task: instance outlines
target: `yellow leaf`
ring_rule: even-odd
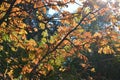
[[[103,50],[103,48],[101,48],[98,50],[98,54],[99,52],[101,54]]]
[[[13,77],[13,72],[15,71],[11,70],[7,73],[10,77]]]
[[[44,43],[47,41],[46,38],[42,38],[41,41]]]
[[[3,46],[0,45],[0,51],[2,51],[3,50]]]
[[[37,32],[38,32],[38,29],[37,28],[33,28],[34,31]]]
[[[55,41],[53,36],[50,36],[50,40],[49,41],[51,44],[55,42],[53,41]]]
[[[48,35],[48,31],[46,30],[42,32],[42,36],[45,37],[49,36]]]
[[[87,65],[83,63],[80,64],[84,69]]]
[[[92,50],[90,49],[88,49],[88,52],[92,52]]]
[[[24,50],[25,46],[21,43],[18,43],[17,46],[23,48]]]
[[[110,54],[115,53],[113,49],[110,48],[110,46],[105,46],[103,49],[103,53],[106,54]]]
[[[114,44],[115,47],[120,47],[120,44]]]
[[[93,37],[97,37],[101,38],[102,36],[100,33],[96,32],[93,36]]]
[[[62,66],[60,69],[59,67],[59,71],[64,72],[65,70],[64,66],[63,68]]]
[[[90,44],[86,44],[85,43],[84,48],[88,49],[90,46]]]
[[[22,28],[19,32],[19,34],[26,34],[28,33],[24,30]]]
[[[43,19],[43,16],[41,15],[39,16],[38,17],[39,20]]]
[[[8,23],[4,22],[1,24],[1,27],[5,27],[7,24]]]
[[[35,58],[35,54],[33,53],[29,53],[29,58],[33,60]]]
[[[115,53],[115,52],[112,48],[111,50],[111,54]]]
[[[16,41],[17,41],[17,36],[13,34],[10,34],[10,39]]]
[[[45,24],[44,23],[40,23],[39,25],[41,29],[45,29]]]
[[[101,39],[100,45],[103,46],[107,44],[109,42],[105,39],[103,39],[102,41]]]
[[[27,49],[32,51],[35,50],[35,46],[38,44],[32,39],[31,38],[28,42],[27,40],[27,45],[26,43]]]
[[[26,24],[22,23],[21,22],[18,26],[21,28],[25,28],[26,26]]]
[[[94,72],[95,72],[95,68],[93,68],[89,71]]]
[[[78,30],[80,33],[84,32],[84,29],[80,29]]]
[[[87,6],[84,10],[87,15],[90,11],[90,8],[88,7]]]
[[[28,41],[28,45],[31,46],[36,46],[38,44],[34,41],[36,40],[31,39]]]
[[[17,50],[13,47],[11,47],[12,52],[13,51],[15,51]]]
[[[0,39],[0,43],[4,42],[2,41],[4,40]]]
[[[106,54],[108,53],[108,51],[107,47],[104,47],[103,49],[103,53]]]

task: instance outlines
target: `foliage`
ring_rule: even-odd
[[[52,80],[79,80],[84,79],[91,80],[98,79],[99,75],[97,74],[99,73],[109,79],[114,79],[105,75],[100,71],[101,67],[98,67],[97,62],[100,63],[98,58],[104,58],[104,54],[109,61],[109,56],[113,58],[113,65],[115,64],[117,66],[120,64],[115,61],[119,61],[120,45],[120,36],[119,32],[120,26],[120,4],[119,0],[115,2],[111,2],[111,1],[104,3],[99,0],[80,0],[80,3],[76,2],[76,0],[19,0],[2,0],[0,3],[0,68],[0,79],[18,79],[27,80],[31,79]],[[66,10],[61,10],[68,6],[68,4],[76,4],[80,7],[73,13]],[[49,14],[49,9],[52,9],[56,11],[56,13],[52,15]],[[109,72],[109,70],[105,73]]]

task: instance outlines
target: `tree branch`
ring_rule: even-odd
[[[82,17],[82,18],[76,26],[66,34],[60,42],[50,51],[46,52],[45,56],[44,54],[43,56],[33,68],[31,72],[30,73],[32,76],[36,71],[36,70],[39,65],[48,55],[56,50],[62,43],[68,36],[69,35],[76,30],[79,26],[84,20],[85,18],[89,16],[89,14],[93,14],[97,12],[103,8],[104,7],[100,8],[97,10],[96,11],[87,13],[86,15]],[[105,4],[105,6],[106,6],[106,5]]]
[[[90,11],[87,15],[82,18],[76,27],[75,27],[65,35],[61,41],[50,51],[46,52],[46,54],[41,58],[43,59],[39,60],[39,62],[35,65],[30,73],[30,74],[34,74],[36,70],[36,69],[39,65],[46,57],[47,56],[51,53],[55,51],[58,47],[59,46],[61,45],[63,41],[67,38],[68,35],[72,33],[72,32],[78,28],[78,27],[82,22],[91,12]]]

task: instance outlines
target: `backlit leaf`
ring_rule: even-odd
[[[44,23],[40,23],[39,25],[41,29],[45,29],[45,24]]]
[[[47,30],[46,30],[42,32],[42,36],[45,37],[49,36],[48,35],[48,34]]]

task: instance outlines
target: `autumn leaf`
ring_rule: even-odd
[[[98,53],[100,53],[101,54],[103,50],[103,48],[99,48]]]
[[[105,46],[103,49],[103,53],[106,54],[114,54],[115,53],[113,49],[110,48],[110,46]]]
[[[42,36],[45,37],[49,36],[48,35],[48,34],[47,30],[46,30],[42,32]]]
[[[40,23],[39,25],[41,29],[45,29],[45,24],[44,23]]]
[[[26,27],[26,24],[22,23],[21,24],[20,22],[19,27],[23,29]]]
[[[35,50],[35,46],[37,46],[37,42],[36,44],[35,40],[31,39],[29,41],[28,39],[26,46],[28,50]]]
[[[95,72],[95,68],[93,68],[89,71],[94,72]]]
[[[19,32],[20,35],[25,34],[26,34],[28,33],[24,30],[22,28]]]
[[[3,46],[0,45],[0,51],[2,51],[3,50]]]
[[[120,52],[120,48],[116,48],[118,49],[116,50]]]
[[[105,59],[109,58],[108,54],[113,54],[114,59],[119,61],[116,57],[116,55],[119,55],[120,49],[120,45],[119,32],[113,29],[118,26],[119,28],[119,3],[114,2],[110,2],[104,3],[99,0],[81,0],[77,1],[73,0],[10,0],[12,1],[6,0],[0,2],[0,58],[0,62],[2,65],[0,69],[0,74],[1,79],[7,79],[9,76],[13,80],[17,80],[22,79],[29,80],[36,79],[34,80],[43,79],[47,79],[54,80],[57,78],[68,80],[70,79],[73,80],[79,77],[85,79],[98,79],[99,75],[86,75],[86,74],[94,73],[94,72],[102,74],[101,70],[95,69],[97,68],[100,61],[101,62],[101,58],[103,59],[104,53],[108,55],[105,55]],[[78,6],[70,10],[69,11],[69,6],[73,6],[74,4]],[[103,63],[102,66],[104,69],[104,65],[104,60],[102,60]],[[79,71],[79,67],[85,68]],[[113,79],[107,75],[111,80]],[[59,73],[57,77],[55,75]],[[101,77],[107,77],[105,75]],[[6,74],[4,75],[1,76],[1,74]],[[109,60],[106,62],[105,63],[109,62]],[[69,76],[69,79],[66,77]],[[104,72],[107,73],[109,72]]]
[[[100,7],[98,5],[94,5],[94,8],[97,9]]]
[[[102,36],[102,34],[101,34],[97,32],[92,36],[96,38],[101,38]]]
[[[5,27],[7,24],[8,23],[4,22],[1,24],[1,27]]]
[[[22,0],[16,0],[15,4],[19,4]]]
[[[51,8],[58,11],[59,10],[57,6],[51,6]]]
[[[55,41],[53,36],[50,36],[50,40],[49,41],[52,45],[54,42]]]
[[[106,39],[104,39],[100,41],[100,45],[103,46],[107,44],[108,42],[108,40]]]
[[[29,53],[29,57],[32,61],[35,57],[35,54],[33,53]]]

